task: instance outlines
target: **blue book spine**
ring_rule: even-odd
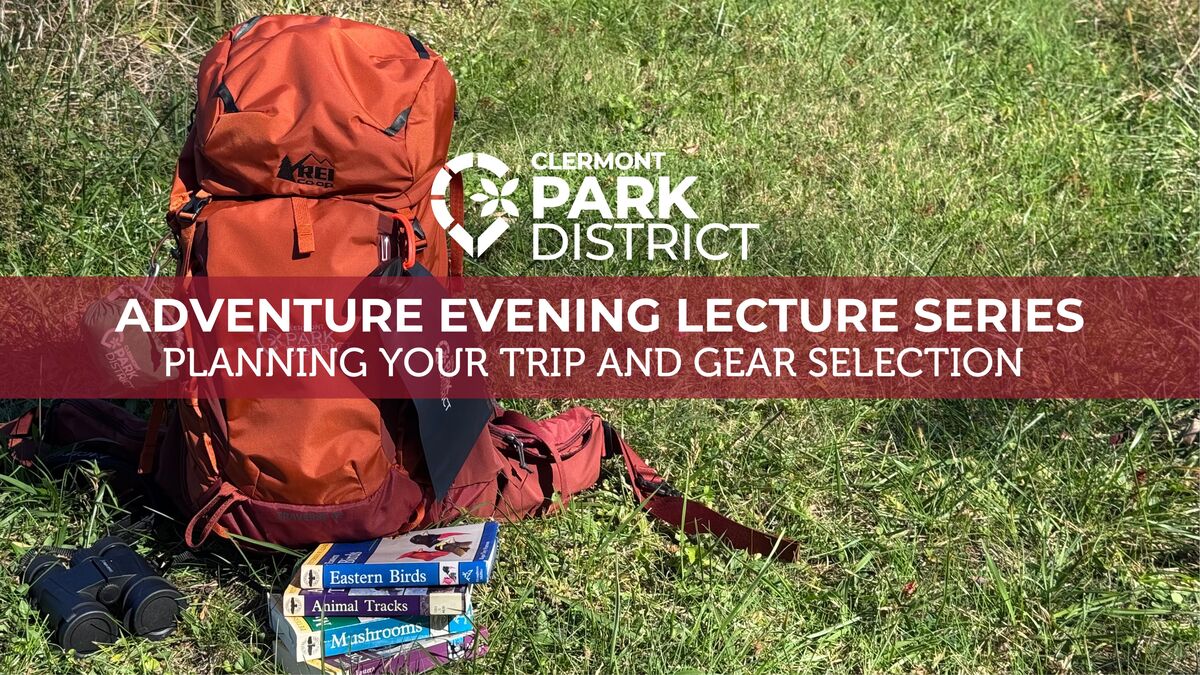
[[[472,561],[459,563],[458,573],[459,583],[466,584],[477,584],[489,582],[489,565],[488,561]]]
[[[394,587],[416,587],[441,585],[439,577],[439,565],[435,563],[377,563],[363,564],[328,564],[321,566],[323,586],[327,588]]]
[[[404,643],[452,633],[474,631],[472,619],[464,615],[452,618],[445,629],[432,630],[428,621],[411,622],[395,619],[384,619],[339,627],[330,627],[323,630],[323,647],[325,656],[333,656]]]
[[[322,586],[329,589],[344,588],[367,588],[444,586],[487,583],[489,575],[488,561],[466,561],[455,563],[406,563],[330,564],[321,566]],[[457,571],[457,576],[444,577],[446,566],[453,566]]]
[[[300,586],[307,589],[370,588],[450,586],[487,582],[495,556],[498,527],[494,521],[460,528],[444,528],[405,534],[401,537],[361,542],[321,544],[301,566]],[[469,559],[465,553],[471,549],[469,537],[477,538]],[[463,552],[451,553],[464,548]]]

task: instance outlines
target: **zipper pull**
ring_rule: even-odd
[[[526,462],[525,453],[525,444],[513,434],[504,434],[503,439],[517,452],[520,467],[529,473],[533,473]]]

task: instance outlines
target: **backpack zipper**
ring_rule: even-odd
[[[532,471],[526,463],[525,452],[525,444],[515,434],[508,433],[501,438],[508,443],[518,453],[519,466],[527,472],[532,474]]]
[[[524,460],[526,444],[530,442],[537,443],[549,447],[542,439],[531,434],[524,434],[525,438],[523,439],[514,433],[502,431],[494,426],[489,426],[492,435],[506,442],[512,449],[516,450],[521,461],[522,468],[528,468]],[[578,429],[560,443],[556,444],[555,448],[562,455],[561,460],[569,459],[574,453],[567,455],[562,452],[569,449],[579,441],[591,428],[591,419],[587,423],[580,425]],[[582,446],[575,450],[583,449]]]

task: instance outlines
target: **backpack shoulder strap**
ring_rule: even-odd
[[[800,549],[798,543],[790,539],[756,530],[735,521],[705,505],[689,500],[667,482],[635,452],[608,422],[603,422],[605,441],[605,457],[620,455],[624,461],[634,496],[650,515],[689,534],[708,533],[723,539],[732,547],[788,562],[799,560]]]

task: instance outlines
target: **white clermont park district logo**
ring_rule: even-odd
[[[480,184],[485,192],[471,195],[474,202],[484,202],[480,215],[485,218],[495,214],[499,208],[500,213],[476,239],[466,230],[463,223],[456,222],[448,206],[447,199],[452,175],[474,167],[486,170],[502,181],[510,169],[502,160],[485,153],[464,153],[449,160],[436,176],[431,191],[433,213],[438,223],[467,254],[476,257],[488,249],[509,227],[506,216],[514,217],[519,215],[517,208],[508,197],[514,193],[519,179],[514,178],[497,187],[496,183],[487,178],[481,178]]]
[[[529,164],[535,171],[586,171],[615,169],[623,173],[604,187],[596,175],[583,175],[575,189],[562,177],[538,173],[532,176],[531,214],[534,221],[540,221],[550,210],[566,219],[566,223],[532,222],[531,256],[534,261],[562,259],[605,261],[618,256],[633,261],[636,247],[649,259],[721,261],[734,255],[743,261],[748,259],[749,233],[761,226],[755,223],[692,222],[700,219],[685,195],[698,178],[692,174],[679,182],[662,173],[654,179],[625,171],[661,171],[663,152],[614,153],[602,154],[569,152],[554,160],[555,153],[536,153]],[[432,210],[438,223],[468,256],[480,257],[510,228],[509,220],[520,215],[511,198],[519,184],[506,163],[487,153],[463,153],[448,161],[436,174],[431,189]],[[492,220],[478,237],[473,237],[455,217],[448,202],[453,178],[478,167],[492,177],[479,179],[482,192],[470,196],[479,205],[481,217]],[[586,226],[578,220],[582,217],[597,219]],[[545,251],[541,244],[557,239],[561,245],[551,243]],[[681,223],[671,223],[672,216],[686,219]]]

